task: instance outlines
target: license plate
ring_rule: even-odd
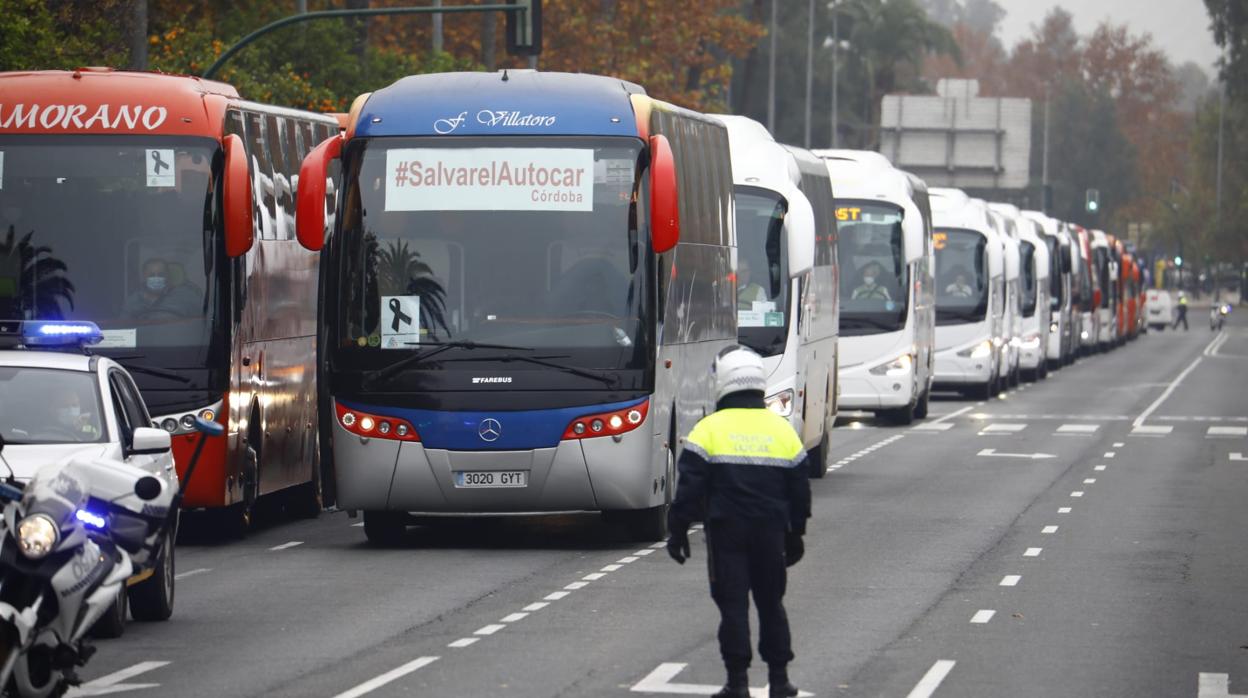
[[[454,473],[455,479],[455,487],[460,488],[518,488],[527,486],[528,471],[459,471]]]

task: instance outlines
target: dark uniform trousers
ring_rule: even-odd
[[[718,636],[723,661],[728,671],[748,669],[751,661],[749,597],[752,591],[760,622],[759,654],[767,664],[784,666],[793,660],[788,620],[782,601],[786,588],[785,541],[786,525],[767,520],[717,519],[707,523],[708,563],[711,594],[721,614]]]

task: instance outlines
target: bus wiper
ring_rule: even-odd
[[[850,324],[859,323],[859,328],[863,325],[877,328],[886,331],[891,331],[897,329],[896,325],[872,318],[851,316],[850,317],[841,316],[841,322]]]
[[[422,362],[451,348],[508,350],[513,351],[533,351],[533,348],[496,344],[481,343],[465,340],[459,341],[435,342],[411,342],[406,344],[414,346],[425,346],[432,345],[433,348],[400,359],[381,369],[370,372],[364,376],[362,383],[363,387],[368,388],[383,380],[393,377],[406,368]]]
[[[127,371],[145,374],[176,381],[186,384],[192,383],[192,380],[180,374],[163,369],[139,364],[130,363],[130,360],[144,358],[144,355],[131,355],[129,356],[112,356],[108,357],[121,363]]]
[[[618,378],[613,374],[603,374],[546,360],[553,357],[525,356],[501,356],[481,357],[473,356],[455,360],[458,361],[500,361],[504,362],[515,361],[521,361],[551,368],[575,375],[599,381],[609,388],[618,388]]]

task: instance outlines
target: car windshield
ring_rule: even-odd
[[[934,233],[933,240],[935,250],[938,324],[952,324],[982,321],[985,317],[988,299],[987,238],[978,231],[955,230],[938,230]]]
[[[908,293],[908,276],[905,263],[902,228],[903,210],[892,204],[864,201],[838,201],[836,212],[838,238],[837,253],[841,269],[840,282],[841,286],[840,331],[842,335],[860,335],[896,331],[904,327],[907,315]]]
[[[99,388],[95,375],[87,372],[27,367],[0,367],[0,431],[7,445],[96,443],[106,441]]]
[[[341,241],[338,338],[339,358],[355,368],[376,369],[426,345],[455,344],[437,360],[467,360],[509,354],[506,348],[474,349],[472,343],[515,346],[538,351],[564,365],[588,368],[639,368],[645,362],[646,252],[648,237],[638,223],[640,141],[616,138],[495,138],[392,139],[364,141],[351,157]],[[538,362],[513,365],[516,370],[544,370]]]
[[[200,138],[135,136],[9,136],[0,141],[0,319],[88,319],[103,328],[105,339],[99,349],[128,355],[141,354],[159,366],[202,368],[207,358],[215,299],[212,277],[212,175],[218,147],[214,140]]]
[[[787,205],[783,198],[773,192],[750,187],[738,187],[735,192],[738,245],[737,280],[739,341],[765,357],[783,353],[789,314],[789,290],[787,262],[783,253],[783,226]]]

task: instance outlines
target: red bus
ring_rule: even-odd
[[[340,130],[336,118],[243,101],[233,86],[191,77],[85,68],[74,71],[0,73],[0,319],[89,319],[104,329],[105,341],[93,350],[122,362],[135,378],[152,415],[140,415],[172,433],[176,460],[181,471],[199,437],[191,427],[194,414],[226,424],[228,437],[209,442],[183,506],[221,510],[230,523],[246,525],[257,497],[282,490],[293,495],[291,505],[312,515],[320,509],[316,368],[318,257],[297,243],[294,223],[297,177],[302,159],[312,147]]]

